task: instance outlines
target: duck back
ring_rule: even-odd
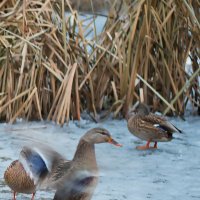
[[[14,191],[19,193],[23,193],[30,194],[35,192],[36,188],[34,184],[34,182],[29,176],[26,172],[22,164],[17,160],[16,160],[11,163],[11,164],[7,169],[4,174],[4,177],[5,181],[10,188]]]

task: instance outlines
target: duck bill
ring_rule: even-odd
[[[112,144],[119,147],[122,147],[122,145],[120,144],[112,138],[109,138],[108,143]]]

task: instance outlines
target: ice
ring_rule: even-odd
[[[100,179],[93,197],[94,200],[143,200],[147,199],[160,200],[170,200],[179,199],[183,200],[200,199],[200,192],[199,188],[200,182],[199,176],[200,172],[200,158],[199,154],[200,150],[200,117],[186,117],[186,122],[180,119],[168,118],[172,123],[185,132],[182,134],[174,134],[175,139],[170,142],[158,144],[158,150],[139,151],[134,148],[139,144],[145,143],[129,133],[125,120],[108,120],[98,124],[83,120],[80,122],[70,122],[68,126],[61,127],[52,122],[30,122],[20,121],[13,125],[5,124],[0,124],[0,192],[0,199],[11,199],[12,195],[11,191],[5,184],[3,178],[3,174],[8,165],[14,160],[18,158],[18,155],[23,145],[27,144],[31,145],[33,142],[42,142],[51,146],[68,159],[72,159],[74,153],[79,139],[85,132],[91,128],[99,126],[108,129],[116,140],[124,146],[121,148],[108,144],[100,144],[96,145],[97,160],[100,172]],[[35,200],[48,199],[53,199],[53,191],[40,191],[36,193]],[[17,199],[30,199],[31,195],[18,194]]]

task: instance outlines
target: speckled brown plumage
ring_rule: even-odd
[[[7,185],[15,192],[20,193],[31,194],[35,193],[36,188],[32,179],[29,177],[21,163],[17,160],[16,160],[11,163],[11,164],[7,169],[4,174],[4,178]]]
[[[91,200],[94,191],[97,185],[98,181],[98,168],[96,160],[95,151],[95,144],[102,143],[110,143],[117,146],[122,146],[114,140],[106,129],[99,128],[95,128],[87,132],[80,140],[75,153],[74,157],[72,161],[66,162],[56,168],[58,169],[53,172],[52,181],[57,184],[57,189],[53,200]]]
[[[33,200],[36,190],[43,189],[49,187],[49,181],[48,181],[52,171],[57,167],[59,163],[66,161],[64,157],[55,151],[50,147],[43,144],[38,143],[34,143],[34,145],[24,146],[20,152],[19,156],[19,160],[14,160],[5,172],[4,177],[7,184],[14,192],[14,200],[16,199],[16,193],[20,193],[31,194],[32,192],[32,196],[31,200]]]
[[[16,192],[19,193],[26,193],[28,194],[33,193],[32,200],[33,200],[36,189],[47,188],[56,189],[54,199],[65,200],[90,200],[92,196],[94,190],[97,184],[98,178],[98,169],[96,161],[95,150],[94,145],[100,143],[110,143],[116,146],[122,146],[114,140],[106,129],[100,128],[95,128],[90,130],[81,138],[75,154],[73,160],[69,161],[59,154],[50,148],[43,145],[39,145],[32,147],[25,146],[20,153],[19,160],[12,162],[5,172],[4,177],[7,184],[14,192],[14,200],[16,200],[15,196]],[[28,175],[31,174],[31,177]]]
[[[141,146],[143,147],[138,149],[148,149],[149,147],[150,142],[155,142],[154,147],[155,148],[157,148],[157,142],[166,142],[172,140],[172,134],[175,132],[181,132],[180,130],[173,125],[165,118],[149,112],[148,108],[145,104],[140,104],[135,110],[131,110],[127,115],[128,127],[129,130],[132,134],[141,139],[147,141],[147,145],[145,146]]]

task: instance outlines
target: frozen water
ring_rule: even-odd
[[[122,148],[116,147],[109,144],[102,144],[96,145],[96,149],[97,159],[100,171],[100,180],[93,197],[94,200],[143,200],[147,199],[160,200],[170,200],[179,199],[183,200],[200,199],[200,192],[199,188],[200,182],[199,176],[200,172],[200,158],[199,154],[200,150],[200,117],[189,117],[184,121],[172,118],[168,119],[185,132],[182,134],[175,134],[175,139],[169,143],[158,143],[159,150],[138,151],[134,148],[139,144],[144,143],[130,134],[127,128],[125,120],[110,120],[97,124],[88,121],[74,122],[70,122],[68,126],[60,127],[51,122],[27,122],[21,121],[13,125],[5,124],[0,124],[0,199],[8,200],[12,198],[12,194],[10,190],[5,184],[3,178],[3,174],[8,165],[17,158],[21,148],[25,143],[30,145],[35,141],[39,141],[49,145],[65,156],[68,160],[72,158],[79,139],[88,129],[99,126],[103,127],[108,129],[116,140],[124,145]],[[52,199],[53,195],[53,191],[39,191],[36,194],[35,200]],[[18,194],[17,199],[30,199],[31,195]]]
[[[96,46],[97,44],[95,38],[99,36],[103,29],[107,19],[106,17],[98,16],[94,16],[91,14],[89,14],[79,13],[78,18],[81,23],[81,30],[79,26],[76,26],[75,31],[80,34],[80,33],[84,32],[84,36],[87,40],[87,49],[88,53],[91,53],[92,49],[91,46]],[[65,14],[67,20],[69,20],[71,25],[74,25],[74,22],[76,25],[76,21],[71,13],[67,12]],[[81,41],[78,45],[83,46],[83,44]],[[68,33],[67,35],[67,39],[69,39]]]

